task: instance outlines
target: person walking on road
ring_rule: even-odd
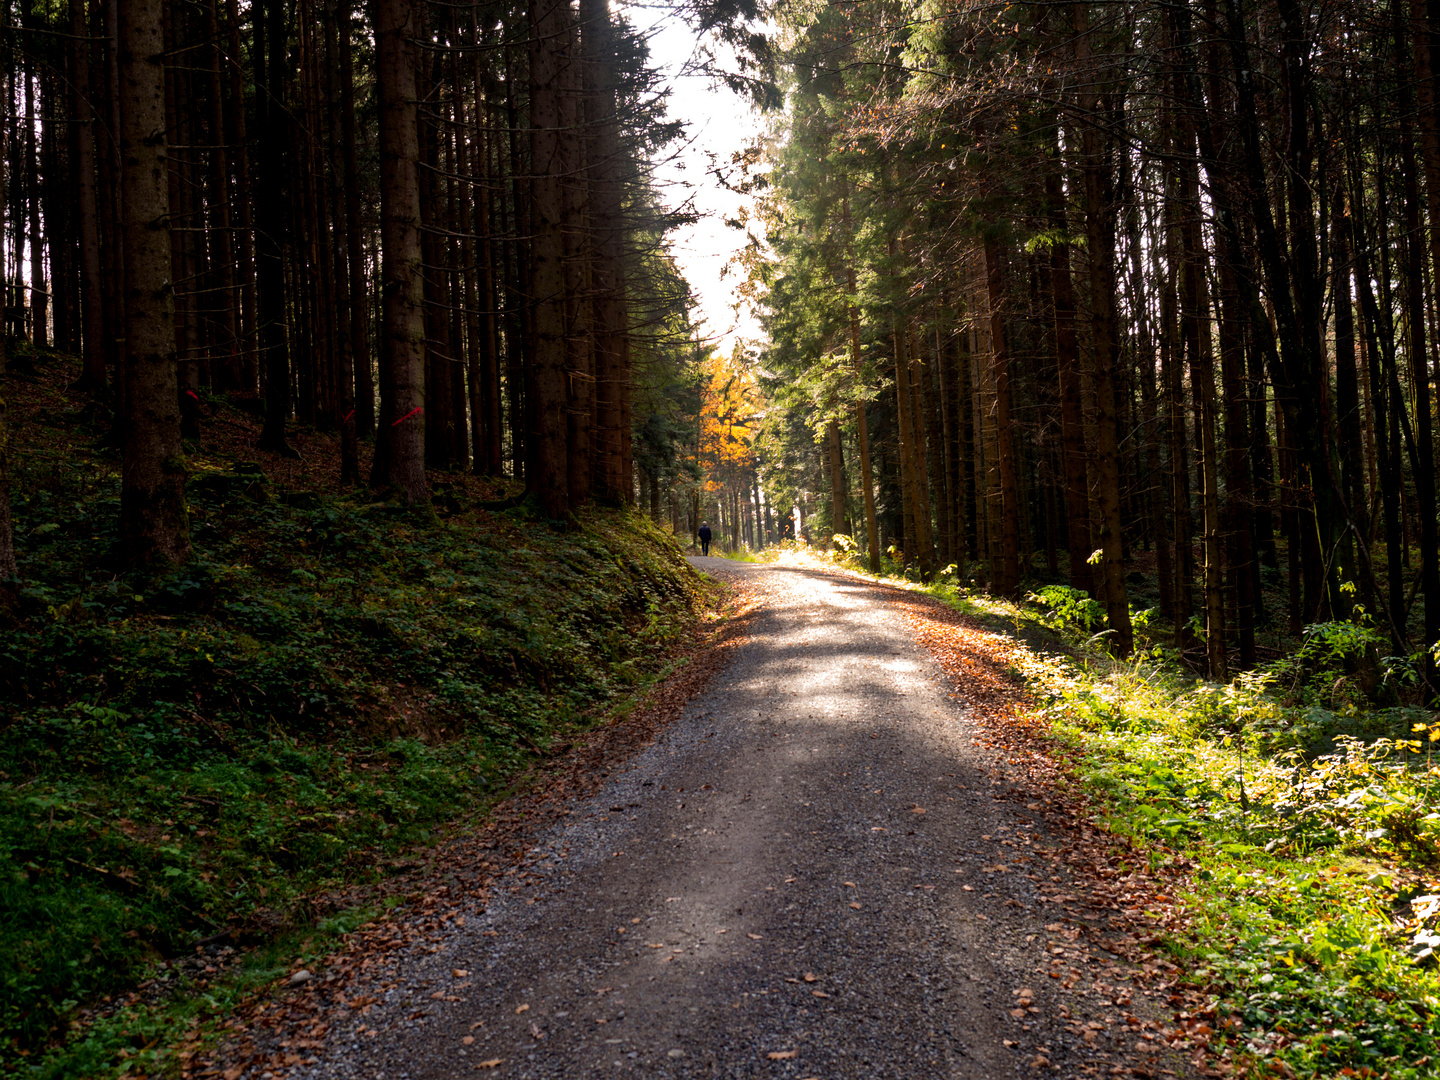
[[[708,556],[708,552],[713,533],[707,523],[702,522],[697,534],[702,548],[702,555]]]

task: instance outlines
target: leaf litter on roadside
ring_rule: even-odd
[[[216,1024],[218,1039],[194,1039],[176,1049],[180,1071],[198,1080],[219,1080],[268,1071],[277,1080],[307,1059],[295,1050],[319,1051],[332,1025],[343,1031],[356,1013],[368,1014],[380,997],[371,993],[349,1000],[351,984],[398,986],[397,965],[409,949],[437,947],[466,919],[454,913],[461,904],[485,903],[497,887],[515,890],[535,882],[526,838],[569,815],[568,804],[602,789],[615,766],[645,750],[748,638],[764,598],[762,591],[733,585],[723,617],[703,621],[680,654],[687,660],[632,711],[577,738],[564,754],[540,763],[518,794],[497,805],[487,823],[421,854],[422,875],[389,879],[380,885],[319,896],[312,902],[316,912],[337,911],[387,900],[404,904],[347,934],[339,950],[309,965],[316,977],[295,987],[282,982],[257,991]],[[475,1069],[493,1069],[503,1062],[498,1058],[480,1062]],[[498,930],[486,929],[480,937],[500,937]]]
[[[1015,674],[1024,646],[929,596],[878,585],[949,677],[951,697],[971,715],[980,732],[971,742],[992,756],[993,799],[1017,803],[1020,812],[1042,819],[1045,828],[1063,837],[1063,845],[1029,848],[1013,867],[1000,862],[980,867],[985,874],[1024,874],[1050,907],[1064,912],[1065,922],[1049,921],[1044,929],[1054,937],[1037,972],[1068,997],[1119,1013],[1115,1022],[1138,1038],[1110,1064],[1113,1072],[1150,1076],[1161,1072],[1151,1055],[1161,1048],[1186,1057],[1201,1076],[1235,1075],[1238,1063],[1218,1031],[1214,997],[1182,982],[1179,968],[1156,951],[1163,933],[1184,928],[1187,911],[1175,898],[1181,891],[1189,864],[1167,849],[1158,849],[1167,864],[1150,868],[1149,852],[1095,824],[1101,807],[1077,786],[1066,783],[1075,751],[1048,737],[1044,723],[1031,714],[1029,697]],[[1106,1025],[1093,1021],[1084,1025],[1071,1018],[1066,1028],[1093,1048]],[[1010,1013],[1017,1021],[1037,1008],[1033,989],[1023,991]],[[1028,1063],[1035,1068],[1050,1068],[1046,1054],[1038,1054]],[[1147,999],[1147,1015],[1137,1015],[1136,994]],[[1098,1070],[1106,1061],[1098,1057],[1083,1072]],[[1039,862],[1048,863],[1049,873],[1041,876]]]

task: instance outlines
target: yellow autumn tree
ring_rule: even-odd
[[[761,540],[754,531],[759,524],[758,517],[754,428],[761,406],[760,393],[738,346],[729,357],[713,351],[700,364],[699,464],[703,472],[705,513],[728,537],[733,548],[747,538],[752,546],[760,546]]]

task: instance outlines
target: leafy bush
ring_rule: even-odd
[[[1105,615],[1104,608],[1084,591],[1061,585],[1046,585],[1037,592],[1028,593],[1027,599],[1045,609],[1041,622],[1051,629],[1063,631],[1071,627],[1077,627],[1089,635],[1103,622]]]

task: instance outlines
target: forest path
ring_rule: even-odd
[[[837,573],[695,558],[694,564],[758,598],[751,634],[735,648],[734,659],[651,745],[630,759],[595,796],[569,803],[569,815],[529,839],[524,861],[497,879],[487,901],[461,899],[424,937],[377,957],[340,995],[325,1038],[291,1046],[286,1075],[321,1078],[592,1077],[978,1078],[1123,1072],[1114,1055],[1141,1059],[1134,1072],[1151,1076],[1125,1020],[1099,1006],[1129,1006],[1130,993],[1094,980],[1127,978],[1111,961],[1052,951],[1063,904],[1065,835],[1052,835],[1007,757],[981,739],[975,711],[996,698],[981,692],[964,707],[893,601],[906,595]]]

